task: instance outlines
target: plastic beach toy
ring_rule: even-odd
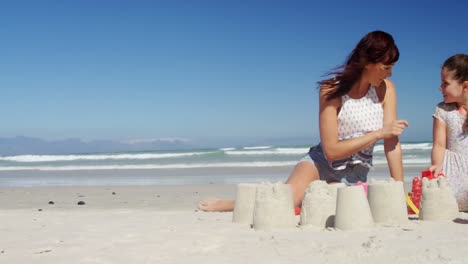
[[[412,188],[411,192],[407,194],[408,198],[407,200],[408,210],[408,214],[418,214],[419,209],[420,205],[420,201],[422,192],[422,183],[419,177],[414,177],[412,181]],[[417,209],[417,211],[413,209],[413,207]],[[411,201],[411,206],[410,204],[408,201]]]
[[[424,178],[428,178],[430,180],[436,178],[435,175],[434,176],[430,170],[424,170],[426,171],[421,171],[421,181],[423,177]]]
[[[360,182],[360,181],[354,184],[357,186],[361,186],[365,189],[364,190],[367,197],[368,191],[368,184],[364,182]]]
[[[406,201],[408,206],[415,214],[419,215],[419,210],[417,206],[416,208],[416,206],[411,199],[409,193],[407,193],[406,196]]]
[[[440,172],[438,175],[434,175],[430,170],[423,170],[425,171],[421,171],[421,181],[423,177],[424,178],[428,178],[430,180],[434,179],[438,177],[445,176],[444,173]]]
[[[355,183],[350,183],[346,178],[342,178],[341,181],[341,183],[343,183],[347,185],[348,186],[362,186],[365,192],[365,193],[367,197],[368,191],[368,184],[364,182],[359,181]]]
[[[295,207],[295,215],[300,215],[301,211],[301,208],[299,207]]]
[[[423,170],[425,171],[421,171],[421,177],[414,177],[412,183],[412,188],[411,192],[406,195],[406,199],[408,207],[408,213],[411,214],[419,214],[420,203],[422,191],[422,180],[423,178],[427,178],[428,180],[432,180],[438,178],[436,177],[446,176],[442,173],[439,173],[437,176],[433,174],[430,170]]]

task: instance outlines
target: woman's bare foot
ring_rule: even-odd
[[[209,199],[211,200],[203,200],[199,202],[198,207],[200,210],[208,212],[227,212],[232,211],[234,210],[235,202],[234,200]]]

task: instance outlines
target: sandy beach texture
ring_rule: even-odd
[[[232,213],[207,213],[196,210],[196,204],[200,199],[213,197],[234,198],[236,194],[236,185],[209,185],[156,186],[31,187],[27,188],[13,187],[0,188],[0,263],[196,263],[393,263],[466,263],[468,248],[468,214],[462,212],[455,221],[427,221],[413,220],[403,225],[382,225],[359,231],[342,231],[333,229],[303,228],[295,227],[291,229],[263,231],[253,229],[249,226],[232,222]]]

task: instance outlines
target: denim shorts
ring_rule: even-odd
[[[302,158],[299,162],[305,161],[311,163],[315,165],[319,173],[320,180],[326,181],[327,183],[336,182],[341,182],[344,177],[349,183],[355,183],[359,181],[366,182],[369,168],[361,164],[347,164],[343,170],[336,170],[331,167],[323,152],[321,145],[320,144],[309,149],[309,153]]]

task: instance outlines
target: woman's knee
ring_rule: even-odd
[[[286,182],[288,184],[290,184],[294,194],[302,194],[307,188],[311,182],[319,179],[318,175],[318,171],[314,164],[307,162],[299,162],[296,166]]]
[[[319,179],[319,174],[315,164],[312,163],[307,161],[302,161],[297,164],[294,169],[291,175],[290,174],[290,179],[299,180],[306,182],[310,182]]]
[[[318,175],[318,171],[314,164],[307,162],[299,162],[296,166],[286,183],[291,185],[293,197],[294,204],[296,207],[300,207],[306,190],[310,183],[315,180],[319,179]]]

